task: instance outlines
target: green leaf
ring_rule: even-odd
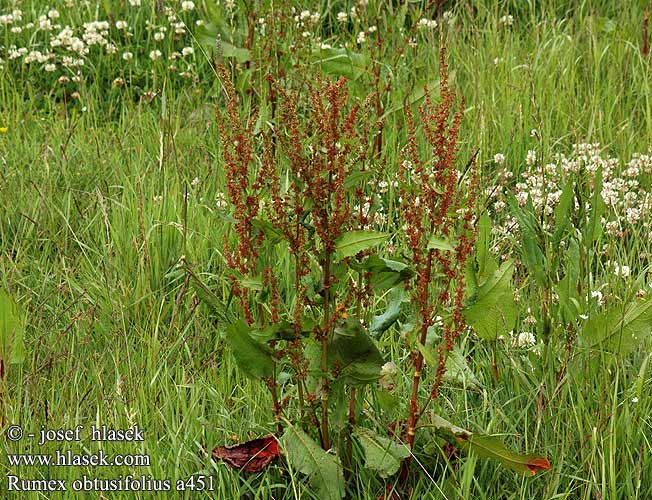
[[[376,292],[389,289],[401,282],[405,282],[414,275],[414,271],[405,263],[380,257],[375,254],[369,256],[361,263],[354,261],[350,262],[350,267],[359,272],[363,272],[367,271],[371,273],[370,283],[372,287]]]
[[[436,249],[442,251],[455,251],[454,245],[447,239],[439,237],[432,235],[429,239],[427,247],[429,249]]]
[[[24,362],[25,358],[24,333],[25,327],[24,316],[19,306],[5,290],[0,290],[0,359],[6,364],[19,364]]]
[[[239,63],[243,63],[251,60],[251,54],[249,50],[244,48],[238,47],[230,43],[221,40],[221,45],[222,55],[226,58],[233,58]]]
[[[243,320],[239,320],[227,326],[226,333],[226,339],[227,343],[231,349],[238,367],[246,374],[253,378],[268,378],[273,377],[274,371],[274,364],[271,350],[265,345],[254,340],[249,333],[249,327]]]
[[[334,76],[343,76],[350,80],[357,80],[366,70],[368,63],[367,57],[365,55],[353,52],[344,48],[336,48],[324,49],[316,48],[312,54],[312,64],[318,65],[322,72]]]
[[[589,318],[584,324],[582,331],[582,339],[592,348],[601,348],[613,352],[625,355],[630,353],[643,342],[644,338],[650,335],[652,328],[652,297],[648,297],[633,301],[625,305],[617,304],[597,315]]]
[[[509,193],[508,199],[511,211],[517,218],[522,237],[522,246],[521,251],[524,262],[529,272],[533,274],[537,282],[541,286],[546,286],[546,261],[544,253],[538,241],[536,222],[532,207],[531,199],[528,200],[528,205],[527,210],[521,209],[513,194]]]
[[[259,291],[263,290],[263,280],[261,276],[254,276],[256,277],[245,278],[240,281],[240,285],[251,290],[255,291]]]
[[[514,265],[512,261],[505,261],[494,274],[478,287],[474,296],[470,298],[468,304],[462,312],[464,318],[469,325],[473,327],[479,336],[484,339],[493,340],[499,336],[512,330],[515,325],[517,310],[512,291],[512,285],[511,281]]]
[[[418,340],[416,343],[417,348],[420,352],[428,365],[435,367],[438,365],[437,361],[434,356],[434,354],[431,349],[421,343]]]
[[[344,182],[344,186],[345,190],[349,191],[373,176],[375,172],[372,170],[367,170],[363,171],[357,171],[348,175]]]
[[[391,289],[389,293],[388,304],[386,311],[382,314],[373,317],[370,326],[370,334],[373,336],[377,336],[381,334],[393,325],[399,317],[400,315],[403,303],[409,302],[409,298],[405,291],[402,287],[396,287]]]
[[[403,444],[399,444],[385,437],[379,435],[366,428],[356,427],[353,433],[354,437],[358,440],[363,449],[365,456],[365,466],[377,472],[382,478],[386,478],[396,473],[401,465],[401,461],[410,455],[410,451],[408,447]]]
[[[388,234],[376,231],[368,230],[358,230],[344,233],[335,242],[336,251],[335,256],[335,262],[348,257],[351,257],[362,251],[378,245],[382,243],[388,238]]]
[[[553,244],[557,245],[561,241],[566,227],[570,219],[569,213],[573,202],[573,197],[574,195],[572,182],[567,182],[563,189],[559,202],[554,210],[555,229],[553,235]]]
[[[488,276],[491,276],[496,270],[498,268],[498,264],[492,255],[490,250],[491,242],[491,230],[492,224],[487,212],[484,212],[480,218],[478,224],[478,237],[476,245],[478,268],[478,277],[481,281]]]
[[[253,219],[252,225],[262,232],[271,244],[277,244],[285,238],[284,234],[279,230],[271,223],[265,220],[257,219]]]
[[[345,496],[345,484],[342,472],[342,466],[337,456],[325,451],[309,436],[301,430],[289,424],[280,441],[285,450],[285,454],[292,466],[300,472],[308,476],[311,485],[317,494],[318,498],[326,500],[338,500]]]
[[[538,455],[524,455],[513,452],[506,447],[499,438],[471,432],[451,423],[436,414],[433,418],[433,425],[437,433],[467,453],[471,452],[482,458],[489,458],[497,460],[504,466],[510,469],[523,474],[534,475],[541,470],[551,468],[547,459]]]
[[[364,384],[376,381],[380,378],[380,373],[384,360],[373,340],[368,334],[357,318],[350,316],[345,319],[339,320],[335,326],[333,338],[329,351],[331,367],[338,363],[341,370],[340,377],[344,382],[354,385]]]
[[[478,390],[481,388],[481,383],[470,368],[464,355],[458,346],[448,353],[446,361],[446,371],[444,377],[444,379],[465,388],[470,388]]]
[[[601,219],[605,209],[605,204],[602,195],[603,182],[601,169],[598,169],[595,175],[593,186],[594,192],[591,201],[591,208],[588,223],[584,229],[583,239],[584,247],[588,248],[601,237],[603,228],[602,227]]]

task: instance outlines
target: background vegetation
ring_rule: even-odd
[[[579,155],[573,144],[600,143],[591,157],[613,158],[614,179],[637,158],[637,201],[604,217],[619,226],[596,235],[594,257],[578,269],[577,281],[586,284],[577,314],[598,315],[607,305],[650,294],[650,204],[638,190],[648,191],[652,166],[648,166],[652,138],[651,63],[643,37],[646,3],[601,1],[401,2],[230,3],[161,1],[46,2],[25,0],[2,6],[0,22],[0,126],[8,130],[0,136],[0,272],[3,286],[26,311],[25,359],[7,367],[0,391],[5,424],[20,423],[25,429],[65,428],[96,423],[118,428],[138,424],[146,430],[145,443],[105,445],[107,453],[149,453],[151,467],[99,472],[107,477],[131,474],[177,479],[203,473],[215,475],[214,498],[309,498],[312,494],[300,475],[277,466],[249,476],[210,461],[206,449],[274,432],[269,393],[240,374],[222,339],[222,327],[194,294],[181,263],[184,256],[217,294],[228,296],[221,245],[228,226],[223,217],[225,180],[214,108],[225,105],[215,65],[226,63],[245,107],[265,101],[265,73],[296,75],[297,88],[318,74],[349,77],[352,97],[362,99],[369,89],[382,91],[383,148],[378,181],[391,181],[402,162],[400,151],[406,140],[403,106],[421,101],[423,84],[437,90],[440,40],[446,41],[452,86],[467,99],[460,134],[462,159],[476,151],[481,190],[520,193],[532,186],[518,187],[523,172]],[[652,498],[649,341],[645,335],[626,353],[615,354],[576,340],[548,342],[544,336],[564,328],[541,304],[555,304],[552,284],[569,274],[552,265],[556,248],[547,239],[541,247],[548,258],[541,284],[527,263],[517,265],[513,284],[518,314],[513,336],[486,343],[469,330],[460,341],[480,388],[471,392],[451,382],[440,395],[439,412],[468,429],[501,435],[514,449],[547,455],[554,468],[530,479],[471,455],[446,465],[439,447],[417,457],[422,474],[414,486],[413,498]],[[382,352],[399,367],[395,390],[399,405],[408,405],[409,362],[398,358],[399,331],[397,327],[380,342]],[[519,231],[494,231],[491,244],[497,258],[523,259]],[[385,492],[384,481],[361,468],[349,487],[353,498],[376,498]],[[70,479],[98,471],[70,468],[13,470],[2,457],[1,473]],[[11,443],[2,439],[6,452],[54,452],[56,444],[37,449],[28,442]],[[489,198],[485,204],[496,227],[514,227]],[[378,402],[370,396],[365,402],[367,418],[373,423]],[[74,32],[59,45],[51,43],[68,24]],[[552,219],[545,198],[537,217]],[[142,493],[132,498],[165,498],[169,493]],[[629,220],[625,209],[639,206],[643,213]],[[576,178],[577,186],[590,177],[581,171]],[[107,21],[107,26],[83,27],[93,21]],[[438,26],[419,24],[421,19],[436,20]],[[320,15],[301,19],[304,9]],[[248,25],[257,26],[249,42]],[[640,332],[649,333],[649,318]],[[382,313],[386,301],[374,305]]]

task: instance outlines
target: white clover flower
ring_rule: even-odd
[[[339,12],[337,15],[337,21],[341,23],[343,23],[347,21],[348,20],[348,16],[346,12]]]
[[[160,41],[164,40],[165,36],[165,33],[161,32],[158,32],[154,34],[154,38],[156,41]]]
[[[397,374],[398,372],[397,365],[396,367],[395,363],[390,361],[390,362],[385,363],[381,368],[380,372],[381,376],[393,376]]]
[[[639,402],[639,398],[637,397],[633,397],[631,400],[631,402],[635,404]]]
[[[417,27],[420,29],[433,29],[437,27],[437,21],[435,20],[431,20],[426,18],[422,18],[417,22]]]
[[[366,39],[366,34],[364,31],[360,31],[357,36],[356,42],[359,44],[361,44],[365,43]]]
[[[536,336],[531,332],[520,332],[517,338],[517,345],[522,348],[527,348],[533,346],[536,342]]]
[[[530,132],[530,137],[534,138],[539,136],[539,134],[538,130],[533,128]]]
[[[119,30],[123,30],[128,28],[128,24],[126,21],[122,20],[118,20],[115,24],[115,27]]]
[[[141,5],[141,0],[129,0],[129,2],[130,6],[135,7],[140,7]]]
[[[373,25],[369,27],[368,30],[369,33],[372,33],[377,31],[377,26]]]
[[[54,72],[56,69],[56,64],[52,63],[51,63],[44,65],[44,70],[47,72]]]
[[[629,277],[631,271],[629,266],[625,265],[619,265],[618,263],[614,263],[614,273],[616,276],[623,277]]]
[[[151,60],[155,60],[159,59],[162,55],[161,51],[157,49],[155,50],[154,50],[149,53],[149,57]]]
[[[536,156],[536,152],[533,150],[529,150],[526,157],[526,164],[529,166],[533,166],[536,162],[537,158]]]
[[[126,53],[125,51],[122,55],[123,60],[128,61],[129,61],[133,59],[133,53],[128,51]]]
[[[47,14],[48,18],[55,20],[53,19],[57,19],[60,17],[60,13],[55,9],[50,9]]]
[[[50,19],[49,19],[45,16],[41,16],[39,19],[39,29],[43,30],[44,31],[51,31],[53,27]]]
[[[184,0],[183,2],[182,0],[181,6],[182,10],[188,12],[194,10],[195,6],[194,2],[189,0]]]
[[[216,196],[216,207],[219,209],[223,209],[227,207],[228,206],[228,202],[226,200],[225,194],[220,192],[218,192]]]
[[[194,54],[194,48],[189,46],[190,47],[184,47],[181,52],[184,57],[187,56]]]
[[[602,304],[603,302],[603,294],[599,290],[595,290],[591,292],[591,298],[593,298],[597,299],[598,304]]]
[[[513,24],[513,20],[514,20],[512,15],[505,15],[500,18],[499,22],[502,24],[510,26]]]
[[[497,153],[493,156],[493,160],[496,164],[501,165],[503,165],[505,161],[506,158],[504,154],[502,153]]]

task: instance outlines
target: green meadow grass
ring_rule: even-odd
[[[215,198],[225,187],[214,108],[222,102],[211,59],[196,46],[198,83],[182,81],[159,69],[149,89],[160,93],[151,103],[140,101],[137,89],[111,90],[111,81],[123,62],[103,63],[97,70],[111,75],[86,77],[79,103],[64,104],[34,73],[6,64],[0,71],[0,127],[9,127],[0,140],[0,282],[26,310],[26,362],[9,366],[3,410],[7,424],[19,424],[27,431],[97,424],[122,429],[137,424],[146,430],[144,443],[109,443],[101,447],[108,453],[142,453],[151,456],[150,467],[96,468],[10,467],[3,452],[0,462],[0,498],[71,498],[61,494],[13,494],[5,491],[7,474],[36,479],[151,475],[155,479],[185,479],[198,474],[214,476],[213,498],[316,498],[301,475],[278,465],[248,476],[211,461],[205,450],[275,431],[268,392],[238,372],[220,337],[221,327],[197,300],[179,265],[182,255],[216,292],[226,291],[221,245],[227,226],[215,211]],[[611,155],[626,160],[635,152],[648,152],[652,144],[652,59],[641,56],[641,34],[645,2],[463,1],[453,9],[456,24],[444,30],[453,85],[466,99],[462,132],[462,157],[479,148],[480,181],[487,186],[494,181],[493,154],[505,153],[508,168],[519,174],[528,149],[537,149],[546,160],[580,142],[600,142]],[[416,457],[413,498],[484,499],[652,499],[652,403],[649,341],[625,359],[573,349],[565,378],[558,384],[556,367],[498,343],[498,379],[492,380],[492,344],[463,338],[485,390],[478,393],[447,386],[439,402],[441,415],[469,429],[499,434],[516,450],[546,455],[553,467],[533,477],[521,477],[493,462],[467,456],[447,466],[438,447]],[[438,68],[437,30],[399,58],[388,52],[377,56],[393,70],[391,94],[399,103],[420,84],[436,80]],[[648,272],[650,244],[643,234],[639,241],[606,241],[609,255],[642,275]],[[388,180],[397,172],[405,131],[401,111],[387,115],[384,137]],[[72,445],[52,443],[40,448],[27,439],[14,444],[0,438],[5,453],[53,453],[56,448],[95,453],[99,446],[87,440]],[[373,499],[385,493],[385,482],[359,466],[350,484],[349,497]],[[372,2],[370,15],[381,32],[392,25],[398,2]],[[87,498],[196,498],[198,493],[95,493]],[[389,334],[381,344],[382,352],[398,362],[398,334]],[[410,380],[406,359],[396,391],[405,406]],[[351,7],[339,1],[303,6],[332,14]],[[388,424],[374,419],[375,400],[367,392],[365,418],[382,430]],[[525,289],[519,303],[520,317],[541,298]],[[42,0],[19,2],[25,12],[41,13],[46,7]],[[412,17],[418,21],[427,6],[411,2]],[[515,17],[509,29],[498,21],[508,13]],[[203,2],[197,1],[197,18],[208,14]],[[106,5],[99,4],[99,18],[106,18]],[[428,440],[427,428],[417,439]]]

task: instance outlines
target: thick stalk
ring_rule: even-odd
[[[418,390],[421,378],[421,373],[424,363],[424,357],[420,350],[413,353],[415,371],[414,372],[410,400],[410,409],[407,427],[407,442],[411,451],[414,445],[417,424],[420,414],[418,404]],[[429,323],[429,318],[426,313],[427,311],[422,308],[420,315],[420,329],[418,342],[422,345],[425,345]],[[411,462],[412,454],[404,460],[399,479],[403,483],[407,478]],[[433,253],[431,249],[428,256],[424,270],[425,275],[424,280],[429,285],[432,266],[432,257]],[[428,304],[430,298],[427,290],[425,300],[419,300],[419,304]]]
[[[322,447],[326,450],[330,449],[328,409],[329,390],[328,369],[328,343],[330,339],[330,266],[331,254],[330,250],[326,250],[323,268],[324,279],[324,319],[321,343],[321,363],[322,379],[321,396],[322,412],[321,419],[322,441]]]
[[[283,433],[283,429],[281,423],[281,416],[282,418],[281,408],[278,399],[277,388],[275,378],[267,380],[267,384],[270,391],[272,397],[275,420],[277,427],[277,431],[279,436]]]

